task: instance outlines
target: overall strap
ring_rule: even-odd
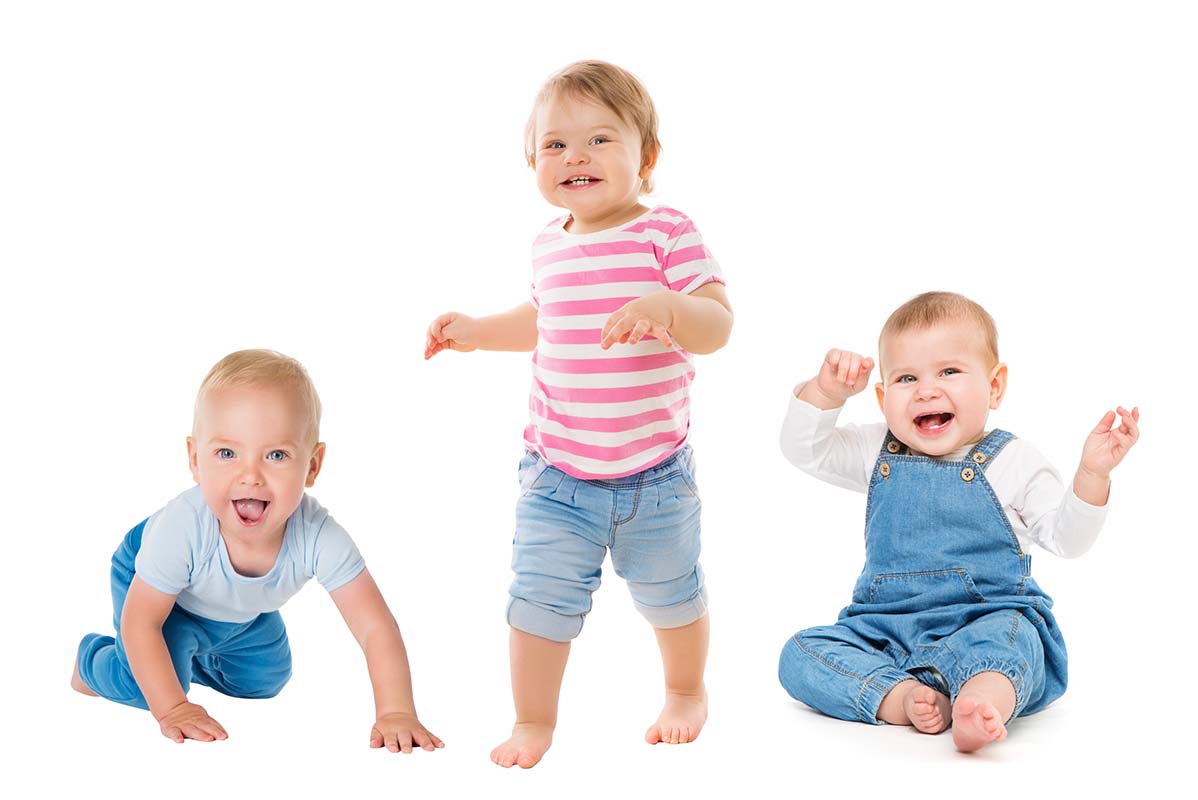
[[[976,465],[975,469],[984,472],[993,460],[1009,442],[1016,438],[1012,433],[999,429],[995,429],[974,446],[965,460]]]
[[[879,453],[879,460],[889,456],[900,455],[907,455],[909,451],[908,447],[896,438],[891,431],[887,430],[886,434]]]

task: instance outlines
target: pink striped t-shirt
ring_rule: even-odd
[[[620,227],[576,235],[563,230],[569,216],[554,220],[533,243],[532,300],[538,310],[538,342],[532,359],[533,377],[529,401],[531,421],[525,431],[525,444],[564,472],[581,479],[613,478],[633,474],[665,460],[685,443],[689,427],[689,388],[694,375],[691,354],[676,344],[668,350],[657,338],[647,337],[635,345],[615,344],[605,351],[598,346],[607,317],[630,301],[666,288],[687,294],[710,282],[724,283],[719,267],[690,219],[679,211],[659,206]]]

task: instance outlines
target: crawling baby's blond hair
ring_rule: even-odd
[[[193,419],[193,437],[196,430],[201,402],[208,392],[224,388],[242,386],[283,387],[295,392],[307,412],[309,439],[309,444],[315,445],[319,440],[319,428],[321,413],[321,404],[315,388],[306,370],[297,360],[272,350],[262,349],[248,349],[229,354],[214,365],[203,381],[197,394]]]

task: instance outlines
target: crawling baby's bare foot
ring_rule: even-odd
[[[932,734],[940,733],[948,727],[951,709],[951,705],[947,696],[924,685],[919,685],[906,694],[903,701],[903,709],[912,725],[922,732]]]
[[[517,766],[526,769],[536,765],[551,745],[554,726],[538,723],[517,723],[513,728],[512,737],[492,750],[490,759],[495,763],[506,768]]]
[[[71,680],[71,687],[82,694],[90,696],[99,696],[95,692],[90,689],[82,679],[79,673],[78,666],[78,662],[76,661],[73,668],[73,672]]]
[[[1001,741],[1007,737],[1007,731],[1001,714],[991,703],[963,694],[958,696],[952,708],[953,738],[958,750],[964,752],[974,752],[992,741]]]
[[[698,696],[667,692],[665,704],[658,719],[646,732],[645,738],[648,743],[684,744],[696,740],[707,718],[707,698],[705,690]]]

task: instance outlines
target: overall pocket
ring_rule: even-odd
[[[875,575],[869,590],[869,602],[876,605],[902,603],[918,599],[918,606],[922,608],[938,607],[966,603],[984,602],[985,599],[977,589],[969,573],[963,569],[951,569],[920,572]]]

